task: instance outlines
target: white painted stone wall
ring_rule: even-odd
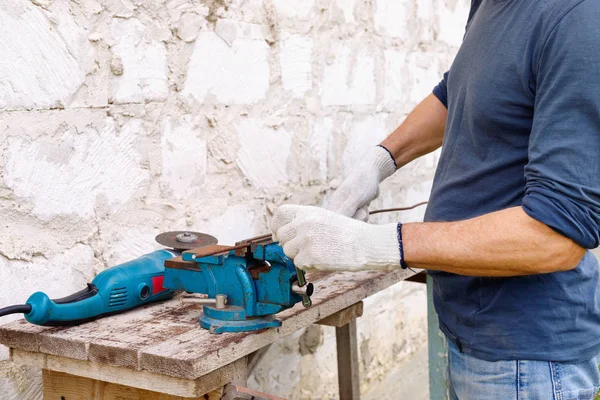
[[[155,249],[154,235],[167,230],[188,229],[210,232],[226,244],[267,231],[267,223],[276,206],[283,203],[321,204],[368,147],[382,140],[433,87],[449,64],[460,42],[468,9],[466,0],[5,0],[0,3],[0,306],[22,302],[37,289],[58,298],[79,289],[99,271]],[[362,389],[366,393],[426,342],[424,288],[406,283],[398,285],[368,300],[363,318],[359,321]],[[249,382],[253,387],[295,399],[336,398],[335,346],[332,329],[317,328],[290,337],[273,346],[254,370]],[[427,199],[437,158],[434,154],[408,166],[386,182],[375,207],[400,206]],[[40,371],[11,365],[5,348],[0,353],[0,391],[3,399],[40,399]],[[422,210],[402,214],[403,220],[419,220]],[[389,221],[400,216],[383,216],[375,222]]]

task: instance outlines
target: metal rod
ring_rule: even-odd
[[[307,282],[306,279],[305,275],[305,271],[297,267],[295,267],[297,276],[297,283],[299,287],[301,287],[305,286]]]
[[[309,283],[304,286],[300,287],[297,280],[291,285],[291,291],[296,294],[302,297],[302,302],[304,307],[309,307],[313,304],[310,298],[314,292],[314,285],[311,283]]]
[[[292,292],[297,294],[301,296],[309,296],[309,297],[313,294],[314,290],[314,287],[312,283],[310,283],[307,285],[301,287],[299,286],[297,281],[292,284],[291,289]]]
[[[227,303],[227,296],[220,294],[215,296],[217,298],[202,298],[194,296],[183,296],[179,299],[182,303],[195,304],[216,305],[214,306],[218,309],[224,309]]]
[[[183,297],[179,299],[182,303],[197,304],[216,304],[217,300],[213,298],[201,298],[187,297]]]
[[[371,211],[369,214],[372,215],[382,213],[411,210],[420,206],[428,204],[428,201],[424,201],[408,207],[393,208],[387,209],[383,209]]]

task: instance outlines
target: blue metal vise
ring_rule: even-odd
[[[182,256],[165,261],[164,287],[175,291],[183,290],[189,293],[207,294],[208,298],[204,302],[204,313],[200,319],[201,326],[213,333],[253,331],[271,327],[280,327],[282,322],[275,318],[274,314],[289,308],[301,301],[306,308],[312,304],[310,298],[314,289],[313,285],[305,280],[304,271],[297,269],[278,244],[271,239],[271,235],[265,235],[236,243],[235,246],[213,245],[183,252]]]

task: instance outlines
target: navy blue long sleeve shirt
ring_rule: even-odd
[[[593,0],[474,0],[463,43],[450,69],[433,92],[449,109],[442,151],[426,216],[427,221],[462,220],[520,205],[528,215],[588,249],[600,245],[600,81],[597,77],[600,67],[600,2]],[[433,271],[434,301],[442,330],[466,352],[487,360],[528,359],[555,361],[584,361],[600,353],[600,295],[598,263],[589,250],[574,270],[570,271],[511,278],[478,278]]]

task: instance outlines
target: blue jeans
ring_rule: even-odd
[[[520,360],[516,361],[500,361],[492,362],[478,359],[460,352],[455,343],[449,342],[449,371],[451,399],[456,400],[592,400],[600,388],[600,354],[588,361],[580,363],[562,363],[556,362]]]

